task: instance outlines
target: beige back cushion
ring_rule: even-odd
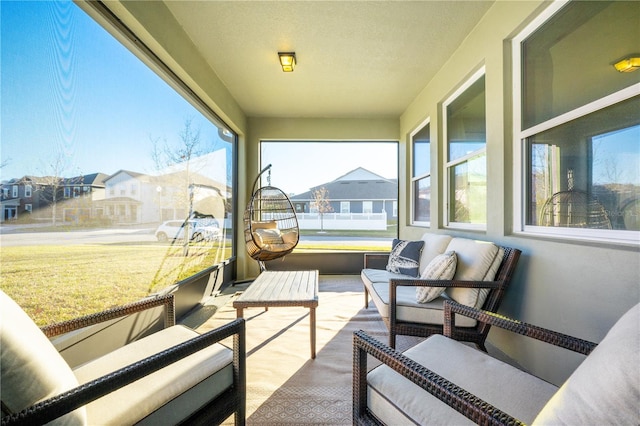
[[[453,238],[447,247],[447,251],[455,251],[457,255],[457,266],[454,280],[475,281],[492,281],[504,256],[504,250],[490,242],[479,241],[463,238]],[[459,303],[476,308],[482,307],[489,291],[484,289],[462,288],[448,288],[447,293],[451,298]]]
[[[1,372],[0,385],[0,397],[4,405],[12,412],[18,412],[38,402],[57,395],[78,386],[77,380],[71,369],[45,335],[28,316],[13,300],[0,290],[0,368]],[[77,425],[86,423],[86,413],[83,407],[58,419],[54,424],[61,424]]]
[[[419,262],[419,273],[422,275],[429,264],[436,256],[445,253],[448,245],[452,239],[452,236],[441,234],[425,233],[421,238],[424,243]]]
[[[544,407],[533,422],[534,425],[558,425],[562,424],[589,425],[640,425],[640,303],[623,315],[607,334],[603,340],[579,366]]]
[[[264,229],[276,229],[277,227],[276,221],[256,221],[252,222],[251,226],[253,230]]]

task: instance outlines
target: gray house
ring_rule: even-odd
[[[387,179],[363,168],[359,167],[332,181],[318,185],[304,193],[290,197],[297,213],[318,213],[317,200],[313,195],[323,188],[325,194],[321,197],[329,208],[324,209],[324,213],[354,214],[374,214],[385,213],[388,219],[397,219],[398,183],[396,179]]]

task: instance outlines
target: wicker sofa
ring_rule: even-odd
[[[239,319],[200,335],[189,328],[175,324],[174,298],[172,294],[156,297],[39,329],[27,315],[9,296],[0,290],[0,321],[1,375],[2,425],[65,424],[217,424],[234,415],[236,424],[245,425],[246,376],[245,323]],[[105,355],[73,368],[68,365],[48,338],[97,324],[103,324],[148,310],[164,308],[164,328]],[[229,348],[217,342],[232,337],[233,347]]]
[[[587,341],[447,301],[445,305],[445,335],[433,335],[402,354],[360,331],[354,334],[353,425],[383,424],[396,425],[411,424],[458,425],[467,424],[504,425],[537,424],[544,425],[573,424],[577,425],[640,424],[640,304],[636,305],[620,318],[598,345]],[[588,356],[559,388],[476,349],[451,339],[452,324],[456,316],[464,316]],[[367,355],[377,358],[383,363],[368,373]]]
[[[419,255],[417,277],[401,273],[387,271],[390,255],[377,253],[365,254],[364,265],[361,275],[364,287],[365,308],[368,308],[370,296],[389,330],[389,346],[395,347],[396,335],[408,335],[424,337],[443,332],[443,317],[444,302],[451,299],[470,306],[492,312],[497,312],[514,272],[521,253],[518,249],[498,246],[492,243],[464,238],[454,238],[448,235],[425,233],[421,239],[423,246]],[[456,322],[453,332],[454,339],[472,342],[486,352],[484,344],[490,328],[490,324],[480,323],[468,318],[460,318]],[[452,279],[429,279],[429,269],[440,257],[453,252],[457,260]],[[439,289],[444,292],[432,300],[425,303],[418,302],[416,295],[416,288]]]

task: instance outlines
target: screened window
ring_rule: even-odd
[[[354,250],[389,251],[393,237],[397,237],[397,210],[394,206],[398,196],[398,143],[393,141],[354,142],[350,141],[261,141],[261,168],[272,165],[269,174],[263,174],[263,185],[270,183],[287,194],[295,207],[300,230],[300,241],[296,247],[295,252],[307,250]],[[345,244],[346,240],[358,244]]]
[[[444,109],[446,136],[445,135],[447,158],[445,168],[447,191],[447,226],[471,228],[484,228],[486,224],[486,200],[487,182],[486,159],[486,120],[485,97],[485,82],[484,68],[478,72],[444,103]]]
[[[429,225],[431,218],[431,176],[430,169],[431,155],[430,132],[430,124],[428,121],[412,135],[412,198],[413,202],[412,217],[413,224],[422,224]]]
[[[235,146],[237,137],[156,58],[142,50],[135,52],[165,71],[161,78],[72,1],[50,2],[3,2],[1,15],[2,61],[2,180],[29,178],[34,185],[30,216],[19,214],[28,207],[22,202],[16,212],[3,211],[2,218],[17,218],[17,223],[41,234],[39,238],[27,238],[23,232],[5,236],[12,241],[0,252],[2,287],[41,325],[135,301],[207,271],[233,257]],[[183,229],[165,233],[164,221],[179,220]],[[192,239],[197,226],[208,226],[207,238]],[[136,38],[130,32],[111,28],[122,39]],[[99,1],[82,5],[88,9],[104,7]],[[63,238],[51,233],[67,232]],[[48,225],[34,228],[33,223]],[[4,114],[11,111],[10,121]]]
[[[516,107],[520,106],[520,123],[516,139],[521,141],[520,155],[524,158],[523,182],[524,208],[517,229],[568,237],[638,241],[640,193],[640,75],[636,72],[620,73],[612,65],[623,57],[637,52],[637,41],[640,36],[640,9],[635,2],[570,2],[565,5],[557,4],[551,7],[544,22],[527,29],[517,39],[515,57],[521,70],[521,92],[516,92]],[[611,31],[612,28],[629,28],[629,31]]]

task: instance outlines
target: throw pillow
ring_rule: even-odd
[[[449,251],[435,257],[427,266],[420,276],[421,279],[442,280],[451,280],[455,274],[457,263],[457,257],[455,251]],[[446,289],[446,287],[416,287],[416,299],[418,303],[426,303],[435,299],[441,295]]]
[[[277,229],[257,229],[254,233],[255,238],[258,245],[262,247],[273,244],[283,244],[283,240],[280,231]]]
[[[424,241],[410,241],[394,239],[386,270],[390,272],[397,273],[417,277],[419,274],[419,263],[420,255],[424,246]]]

